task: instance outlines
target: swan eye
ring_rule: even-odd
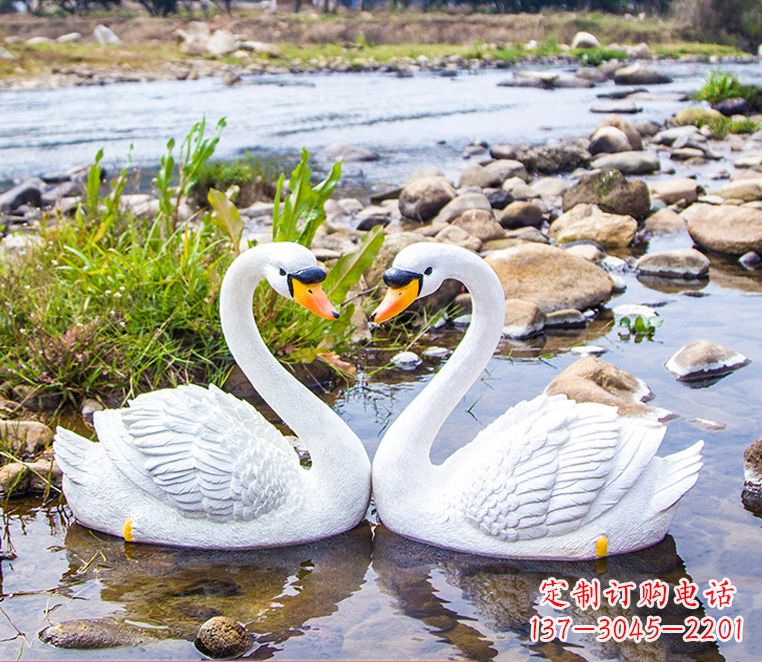
[[[279,274],[282,276],[286,276],[286,272],[285,269],[281,268],[279,270]]]
[[[425,275],[431,275],[432,271],[433,273],[433,269],[432,267],[428,267],[424,272]]]

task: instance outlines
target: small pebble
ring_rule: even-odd
[[[391,359],[391,363],[400,369],[414,371],[422,362],[418,355],[409,351],[405,351],[397,354]]]
[[[618,292],[622,292],[627,289],[627,285],[625,280],[619,274],[610,273],[609,276],[613,283],[614,287],[614,291]]]
[[[751,270],[757,269],[762,261],[762,258],[757,253],[753,251],[749,251],[740,257],[738,261],[745,268]]]
[[[251,640],[243,625],[232,619],[224,616],[216,616],[206,621],[200,628],[195,642],[198,649],[206,655],[216,658],[236,657],[245,653],[251,645]]]
[[[726,424],[708,419],[700,418],[691,418],[688,422],[695,426],[708,431],[717,431],[725,429],[727,427]]]
[[[620,317],[628,317],[633,318],[639,316],[646,319],[649,319],[658,317],[658,313],[652,308],[648,306],[637,304],[623,304],[618,306],[614,307],[613,311],[615,316]]]

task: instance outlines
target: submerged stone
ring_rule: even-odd
[[[212,657],[219,658],[237,657],[246,652],[251,645],[251,638],[244,626],[229,617],[217,616],[208,620],[200,627],[196,641],[197,648],[203,653]]]

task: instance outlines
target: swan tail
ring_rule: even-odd
[[[703,441],[699,441],[686,449],[662,458],[660,467],[661,479],[651,500],[652,505],[657,512],[663,512],[674,505],[693,487],[697,480],[703,464],[702,457]]]
[[[88,456],[94,444],[87,439],[69,430],[59,426],[56,430],[53,446],[56,462],[66,477],[71,481],[80,485],[85,482],[90,464]]]

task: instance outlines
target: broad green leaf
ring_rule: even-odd
[[[363,239],[357,251],[344,256],[339,259],[327,275],[324,285],[324,289],[329,297],[339,303],[343,301],[349,291],[360,279],[364,271],[371,265],[382,245],[384,240],[383,230],[379,225],[369,231]]]
[[[236,252],[239,250],[244,225],[239,212],[235,205],[226,197],[224,193],[212,188],[208,194],[208,200],[212,209],[211,219],[214,224],[225,233],[230,240]]]

